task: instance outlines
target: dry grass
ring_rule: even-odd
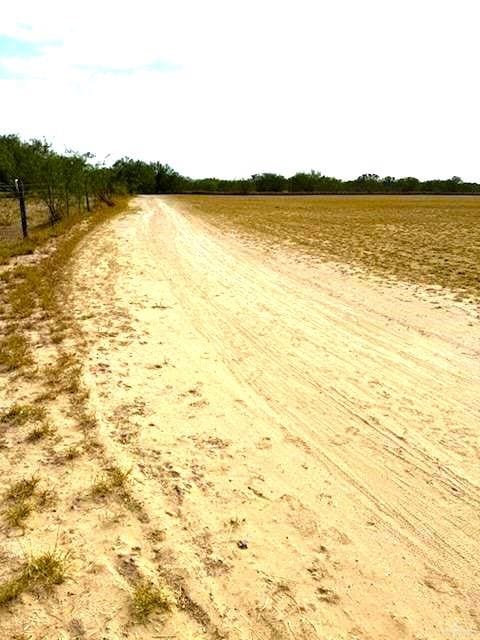
[[[126,484],[131,470],[125,471],[122,470],[118,467],[114,466],[96,478],[92,486],[91,491],[92,496],[97,497],[105,497],[114,493],[127,494]]]
[[[47,226],[34,231],[29,239],[14,245],[0,241],[0,263],[8,261],[9,257],[32,252],[33,247],[41,249],[48,241],[61,236],[63,241],[56,244],[56,250],[47,255],[39,254],[42,259],[28,265],[22,264],[9,272],[2,279],[7,286],[5,306],[9,311],[10,318],[26,320],[36,313],[41,313],[43,319],[53,318],[53,322],[50,328],[53,340],[56,344],[63,340],[66,325],[62,320],[62,314],[57,300],[58,288],[62,280],[62,274],[75,248],[88,229],[124,210],[128,199],[122,198],[115,207],[100,210],[94,214],[86,215],[72,214],[54,226]]]
[[[69,557],[69,553],[63,553],[56,549],[37,556],[31,556],[26,563],[22,571],[22,575],[27,589],[31,590],[35,587],[40,587],[46,590],[50,590],[56,585],[60,584],[65,580]]]
[[[20,218],[18,201],[16,197],[12,197],[6,198],[0,198],[0,227],[14,226],[18,234],[20,234]],[[30,228],[34,229],[47,223],[49,219],[48,207],[44,203],[28,198],[28,216]]]
[[[29,236],[26,240],[21,238],[21,234],[18,203],[16,199],[0,200],[0,264],[4,264],[12,257],[31,254],[48,239],[58,237],[75,224],[87,218],[89,214],[73,212],[58,223],[52,226],[49,222],[48,208],[42,203],[31,199],[27,199],[27,211],[29,231]]]
[[[141,623],[145,623],[152,614],[156,612],[169,611],[176,603],[174,595],[170,589],[164,585],[157,585],[151,582],[141,580],[136,584],[132,595],[131,610],[132,616],[135,622]]]
[[[23,527],[24,522],[33,510],[32,499],[35,493],[39,481],[38,477],[34,475],[27,479],[23,479],[10,485],[7,489],[5,493],[6,508],[3,515],[8,526],[13,527]]]
[[[27,404],[14,404],[8,409],[0,413],[0,424],[17,427],[23,426],[25,424],[31,422],[43,421],[46,416],[46,412],[43,407]]]
[[[81,388],[81,366],[75,354],[71,353],[61,353],[57,360],[54,364],[46,366],[43,371],[43,377],[48,387],[55,391],[56,394],[61,393],[75,394],[79,392]]]
[[[33,253],[37,244],[32,240],[27,239],[23,240],[15,240],[8,242],[0,242],[0,265],[7,263],[10,258],[22,255],[28,255]]]
[[[35,475],[32,475],[29,479],[25,478],[10,485],[5,494],[6,501],[18,502],[32,497],[39,482],[39,478]]]
[[[272,245],[293,246],[311,255],[364,268],[373,273],[429,286],[439,285],[457,292],[459,296],[480,299],[480,198],[473,197],[387,196],[290,196],[240,197],[187,196],[174,198],[182,207],[215,225],[228,230],[234,229]]]
[[[37,556],[31,555],[25,562],[17,575],[11,578],[0,585],[0,607],[9,604],[24,592],[32,592],[36,593],[45,592],[50,592],[54,586],[61,584],[66,579],[69,561],[69,553],[63,553],[56,548],[53,550]]]
[[[106,498],[112,498],[117,500],[123,504],[130,512],[136,512],[141,518],[143,513],[143,505],[133,496],[128,482],[128,478],[131,472],[131,469],[125,471],[116,466],[112,466],[103,473],[98,475],[95,479],[91,487],[90,492],[91,497],[97,500],[103,500]],[[85,449],[88,453],[95,445],[95,441],[89,440]]]
[[[6,508],[4,515],[5,520],[9,527],[15,528],[18,527],[22,527],[24,522],[32,511],[32,506],[29,502],[21,500],[19,502],[9,506]]]
[[[59,455],[58,460],[61,462],[73,461],[75,459],[81,456],[81,451],[79,447],[77,446],[71,445],[73,446],[68,447],[63,453]]]
[[[33,363],[28,342],[24,335],[17,333],[10,333],[0,339],[0,367],[9,372],[18,369],[30,367]]]
[[[45,421],[38,426],[33,428],[26,436],[26,441],[32,443],[37,442],[54,434],[55,430],[49,423]]]
[[[6,581],[0,584],[0,608],[10,603],[14,600],[24,591],[22,582],[19,576]]]
[[[93,430],[95,420],[87,414],[84,404],[86,393],[80,383],[81,357],[70,344],[61,348],[56,347],[65,337],[73,338],[75,329],[70,310],[65,303],[68,296],[65,273],[69,267],[72,254],[80,242],[94,226],[125,210],[127,199],[123,198],[116,207],[101,210],[90,216],[72,216],[53,228],[35,230],[29,243],[3,243],[0,236],[0,264],[12,255],[31,252],[35,246],[40,251],[31,259],[17,262],[0,273],[0,310],[1,314],[0,357],[0,375],[6,387],[13,382],[10,404],[5,401],[0,409],[0,431],[20,426],[23,443],[6,458],[5,476],[16,477],[15,468],[20,464],[35,468],[43,463],[38,447],[26,447],[26,442],[34,443],[48,437],[54,430],[47,420],[46,404],[52,403],[48,418],[61,426],[60,415],[68,415],[67,432],[73,419],[82,430]],[[59,485],[63,489],[58,499],[53,489],[38,486],[39,478],[35,476],[23,478],[2,490],[2,528],[6,536],[11,535],[7,528],[23,529],[28,518],[59,501],[52,513],[33,518],[36,538],[42,539],[57,521],[66,503],[65,493],[77,497],[78,491],[69,473],[57,484],[58,477],[50,470],[49,487]],[[0,607],[8,605],[27,592],[38,594],[49,591],[65,580],[69,556],[55,549],[46,553],[29,556],[17,571],[12,561],[9,577],[0,581]],[[125,485],[127,474],[120,472],[110,478],[112,491],[129,500]],[[73,460],[83,453],[83,445],[73,445],[58,454],[58,463]],[[38,612],[38,606],[29,604],[17,611],[18,618],[26,621]],[[34,383],[23,385],[33,370],[35,374]],[[52,236],[63,236],[56,242],[43,247]],[[49,459],[56,459],[53,446],[48,451]],[[17,434],[12,429],[7,435],[18,440]],[[44,368],[44,360],[52,362],[51,366]],[[23,404],[27,396],[32,404]],[[96,457],[104,453],[95,451]],[[61,401],[56,400],[65,393]]]
[[[36,232],[33,232],[33,237],[24,240],[21,236],[21,228],[18,201],[14,198],[10,198],[0,197],[0,265],[6,262],[13,256],[32,254],[35,248],[38,244],[36,237]],[[46,223],[48,219],[48,211],[46,207],[38,203],[29,202],[29,220],[31,229]]]
[[[11,197],[2,197],[0,200],[0,227],[6,227],[17,224],[20,228],[19,209],[18,202],[15,198]]]

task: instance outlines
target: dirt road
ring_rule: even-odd
[[[182,213],[173,200],[145,196],[136,200],[137,211],[107,224],[90,236],[79,252],[73,273],[75,313],[89,344],[84,376],[92,409],[99,418],[101,439],[110,457],[132,472],[133,489],[149,516],[137,531],[162,530],[162,540],[155,545],[142,541],[138,563],[154,561],[164,579],[181,581],[190,616],[167,621],[166,631],[177,637],[372,639],[412,638],[419,639],[476,638],[480,633],[479,541],[480,537],[480,359],[478,322],[458,305],[437,309],[429,299],[416,298],[406,286],[384,288],[328,265],[307,266],[286,255],[271,256]],[[146,628],[138,638],[159,637]]]

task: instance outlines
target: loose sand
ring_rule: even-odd
[[[417,639],[477,638],[480,633],[479,539],[480,485],[480,329],[471,307],[445,302],[439,310],[426,292],[423,300],[406,285],[383,287],[328,264],[307,265],[286,252],[272,255],[221,232],[155,196],[136,199],[136,211],[108,223],[86,238],[73,266],[73,311],[89,344],[83,379],[90,392],[90,409],[99,417],[100,440],[111,458],[131,470],[133,492],[144,504],[149,524],[139,523],[135,536],[153,525],[164,532],[155,548],[141,541],[141,550],[169,581],[180,578],[190,605],[191,624],[174,617],[162,631],[176,638],[227,637],[232,638]],[[147,626],[135,638],[165,637]],[[127,535],[113,525],[111,540]]]

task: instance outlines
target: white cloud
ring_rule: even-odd
[[[1,59],[2,66],[19,79],[0,79],[0,120],[3,130],[50,139],[58,146],[94,151],[99,157],[129,155],[168,162],[180,171],[192,175],[238,176],[269,170],[286,173],[313,168],[346,178],[365,172],[423,177],[460,175],[465,179],[480,179],[476,154],[480,139],[477,125],[479,94],[476,81],[479,47],[476,29],[480,12],[475,1],[411,0],[385,2],[378,0],[214,1],[178,0],[174,2],[138,0],[134,3],[104,1],[62,2],[25,2],[2,9],[1,33],[39,44],[43,52],[35,58]]]

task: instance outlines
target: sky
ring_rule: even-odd
[[[46,138],[58,150],[92,151],[101,162],[126,156],[169,164],[182,174],[194,177],[238,178],[261,172],[274,172],[289,176],[296,172],[313,170],[343,178],[354,178],[364,173],[425,178],[459,176],[466,180],[480,180],[480,85],[479,80],[480,44],[480,3],[476,0],[173,0],[136,0],[132,2],[101,0],[25,0],[3,4],[0,16],[0,134],[17,133],[23,138]]]

